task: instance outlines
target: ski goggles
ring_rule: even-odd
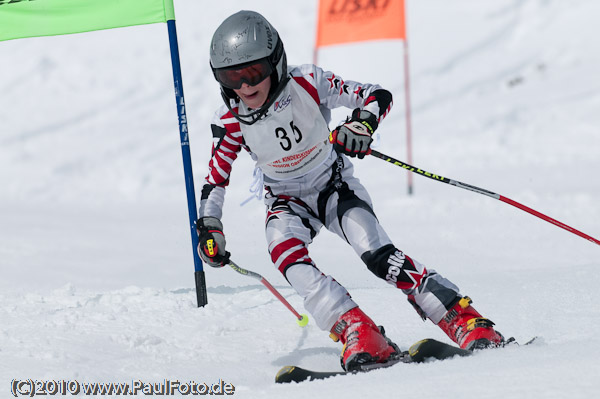
[[[240,89],[243,83],[254,86],[260,83],[272,74],[273,69],[267,59],[264,58],[255,62],[242,67],[238,66],[226,68],[215,69],[215,76],[219,83],[230,89]]]

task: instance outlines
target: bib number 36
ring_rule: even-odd
[[[290,127],[292,134],[292,138],[288,135],[288,131],[282,127],[275,128],[275,133],[276,137],[280,139],[280,145],[284,151],[291,151],[293,143],[292,140],[294,140],[296,144],[300,143],[303,137],[301,132],[298,127],[294,125],[293,121],[290,122]]]

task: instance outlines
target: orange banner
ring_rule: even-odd
[[[387,39],[406,39],[405,8],[405,0],[319,0],[316,47],[326,46],[352,42]]]

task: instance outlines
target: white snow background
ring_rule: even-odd
[[[262,285],[227,268],[206,270],[209,305],[197,309],[183,174],[166,25],[158,24],[64,36],[0,42],[0,398],[9,398],[12,379],[77,380],[81,382],[159,382],[165,379],[214,383],[221,379],[234,385],[236,398],[404,397],[411,398],[591,398],[600,396],[600,247],[502,202],[414,175],[415,195],[407,196],[407,172],[373,157],[355,162],[357,174],[370,191],[378,217],[399,248],[457,283],[479,311],[494,321],[502,333],[523,342],[534,336],[543,337],[531,346],[483,352],[471,358],[395,367],[366,374],[300,384],[276,385],[273,378],[280,367],[291,364],[322,370],[338,370],[341,347],[313,324],[298,328],[292,314]],[[597,238],[600,234],[600,2],[592,0],[422,0],[408,2],[414,154],[413,164],[425,170],[502,194]],[[224,18],[244,7],[259,11],[275,25],[285,43],[289,64],[312,63],[317,1],[236,1],[218,2],[175,0],[175,4],[194,171],[198,199],[210,154],[212,111],[222,103],[207,60],[211,35]],[[348,245],[324,229],[309,249],[319,268],[342,283],[366,312],[404,349],[419,339],[431,337],[449,342],[437,326],[420,320],[401,292],[372,275]],[[406,161],[402,49],[400,40],[329,47],[320,51],[319,64],[346,79],[380,83],[395,94],[395,108],[380,127],[380,151]],[[264,237],[264,206],[258,200],[239,206],[249,195],[253,163],[245,152],[235,162],[223,218],[229,251],[239,265],[262,274],[302,313],[302,302],[269,260]],[[337,112],[334,124],[350,111]]]

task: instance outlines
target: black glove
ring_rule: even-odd
[[[220,220],[214,217],[205,217],[198,219],[196,226],[199,237],[198,253],[202,260],[210,266],[213,267],[224,267],[229,261],[230,253],[225,250],[226,243],[223,231],[223,226]]]
[[[368,154],[369,148],[372,141],[372,136],[378,125],[377,118],[371,112],[357,108],[352,113],[351,117],[347,119],[345,123],[339,126],[331,132],[329,139],[338,153],[343,153],[351,157],[357,157],[361,159]]]

